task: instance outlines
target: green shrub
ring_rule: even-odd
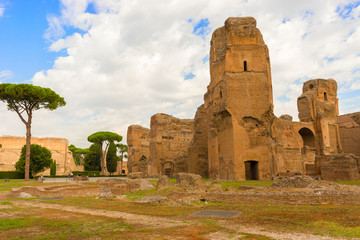
[[[15,171],[0,171],[0,179],[6,179],[4,178],[13,179],[24,179],[24,173],[22,173]]]
[[[56,175],[56,161],[55,160],[51,163],[50,168],[50,175],[51,177],[55,177]]]
[[[74,176],[78,176],[80,174],[83,176],[95,177],[99,177],[100,175],[100,171],[73,171]]]

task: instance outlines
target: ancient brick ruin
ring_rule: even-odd
[[[136,171],[141,171],[150,176],[167,175],[172,176],[180,172],[189,172],[213,179],[240,180],[270,179],[278,174],[286,172],[294,172],[310,175],[318,175],[329,180],[360,180],[359,171],[360,113],[338,116],[337,82],[332,79],[313,79],[304,83],[302,95],[298,99],[299,122],[293,122],[291,116],[285,115],[278,118],[273,114],[273,98],[269,52],[260,32],[256,27],[256,19],[249,17],[227,19],[224,26],[215,30],[212,36],[210,54],[210,83],[204,96],[204,104],[199,107],[193,120],[181,120],[165,114],[156,114],[151,119],[150,130],[137,126],[130,126],[128,132],[129,158],[129,166],[136,166]]]
[[[31,143],[40,145],[50,150],[52,155],[52,159],[56,160],[56,175],[66,175],[73,171],[84,171],[83,166],[76,166],[71,152],[68,148],[69,144],[68,139],[58,138],[41,138],[31,137]],[[25,137],[3,136],[0,139],[0,171],[14,171],[16,162],[18,161],[20,156],[22,147],[25,145],[26,141]],[[42,174],[49,175],[50,173],[50,169],[48,169]]]

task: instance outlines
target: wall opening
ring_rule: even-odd
[[[246,180],[259,180],[258,163],[258,161],[254,161],[250,160],[252,161],[246,161],[245,164],[245,174]]]
[[[169,177],[172,177],[174,174],[174,167],[175,167],[174,163],[173,163],[169,161],[168,161],[164,163],[163,168],[163,174]]]
[[[170,175],[171,177],[171,168],[165,168],[164,174],[169,177]]]
[[[244,63],[244,71],[247,71],[247,61],[244,61],[243,65]]]
[[[301,135],[303,142],[302,154],[305,154],[307,148],[313,148],[313,150],[316,146],[315,141],[315,137],[313,133],[310,129],[306,128],[302,128],[299,130],[299,134]]]
[[[328,93],[324,92],[324,100],[327,101],[328,99],[327,98],[327,94]]]

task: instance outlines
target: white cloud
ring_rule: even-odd
[[[9,70],[3,70],[1,71],[0,69],[0,83],[3,81],[10,79],[14,76],[13,72]]]
[[[275,112],[278,116],[287,113],[296,118],[297,114],[296,98],[301,94],[302,82],[312,78],[335,78],[338,82],[339,90],[356,86],[353,70],[360,65],[360,47],[358,43],[360,36],[359,18],[343,18],[335,11],[344,1],[334,0],[323,3],[310,0],[298,1],[275,0],[243,1],[235,0],[219,1],[215,0],[153,1],[87,0],[62,0],[61,16],[48,16],[49,28],[45,34],[48,40],[53,40],[50,50],[55,51],[66,50],[68,56],[58,58],[55,62],[53,68],[36,73],[33,79],[34,84],[50,87],[66,99],[67,106],[54,112],[40,111],[34,115],[33,132],[35,136],[52,136],[65,137],[76,145],[87,146],[86,137],[93,132],[101,130],[115,131],[126,137],[127,126],[131,124],[140,124],[148,127],[151,115],[160,112],[171,114],[183,118],[193,118],[197,107],[203,102],[203,95],[210,80],[208,62],[201,61],[209,54],[210,35],[198,36],[192,33],[195,25],[202,19],[208,19],[211,32],[222,25],[229,16],[254,16],[270,50],[274,96]],[[66,26],[81,29],[80,33],[66,36]],[[96,14],[85,12],[89,3],[95,6]],[[353,16],[359,16],[359,7],[352,10]],[[193,72],[194,78],[185,80],[184,76]],[[278,100],[284,95],[289,101]],[[9,128],[4,130],[10,134]]]
[[[5,10],[5,8],[1,2],[0,3],[0,16],[1,18],[4,14]]]

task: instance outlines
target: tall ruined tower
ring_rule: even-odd
[[[272,144],[270,134],[270,127],[274,117],[270,63],[268,49],[263,40],[261,33],[256,27],[256,19],[249,17],[244,18],[228,18],[223,27],[216,29],[212,36],[210,55],[210,67],[211,81],[204,97],[205,103],[202,111],[206,111],[208,118],[207,129],[206,133],[208,141],[208,157],[209,177],[215,179],[266,179],[272,176]]]
[[[315,127],[315,141],[317,144],[317,156],[322,155],[337,154],[342,152],[340,140],[339,130],[337,122],[337,116],[339,112],[338,108],[337,87],[336,81],[332,79],[313,79],[304,83],[302,95],[298,99],[298,108],[300,121],[305,122],[313,122]]]

